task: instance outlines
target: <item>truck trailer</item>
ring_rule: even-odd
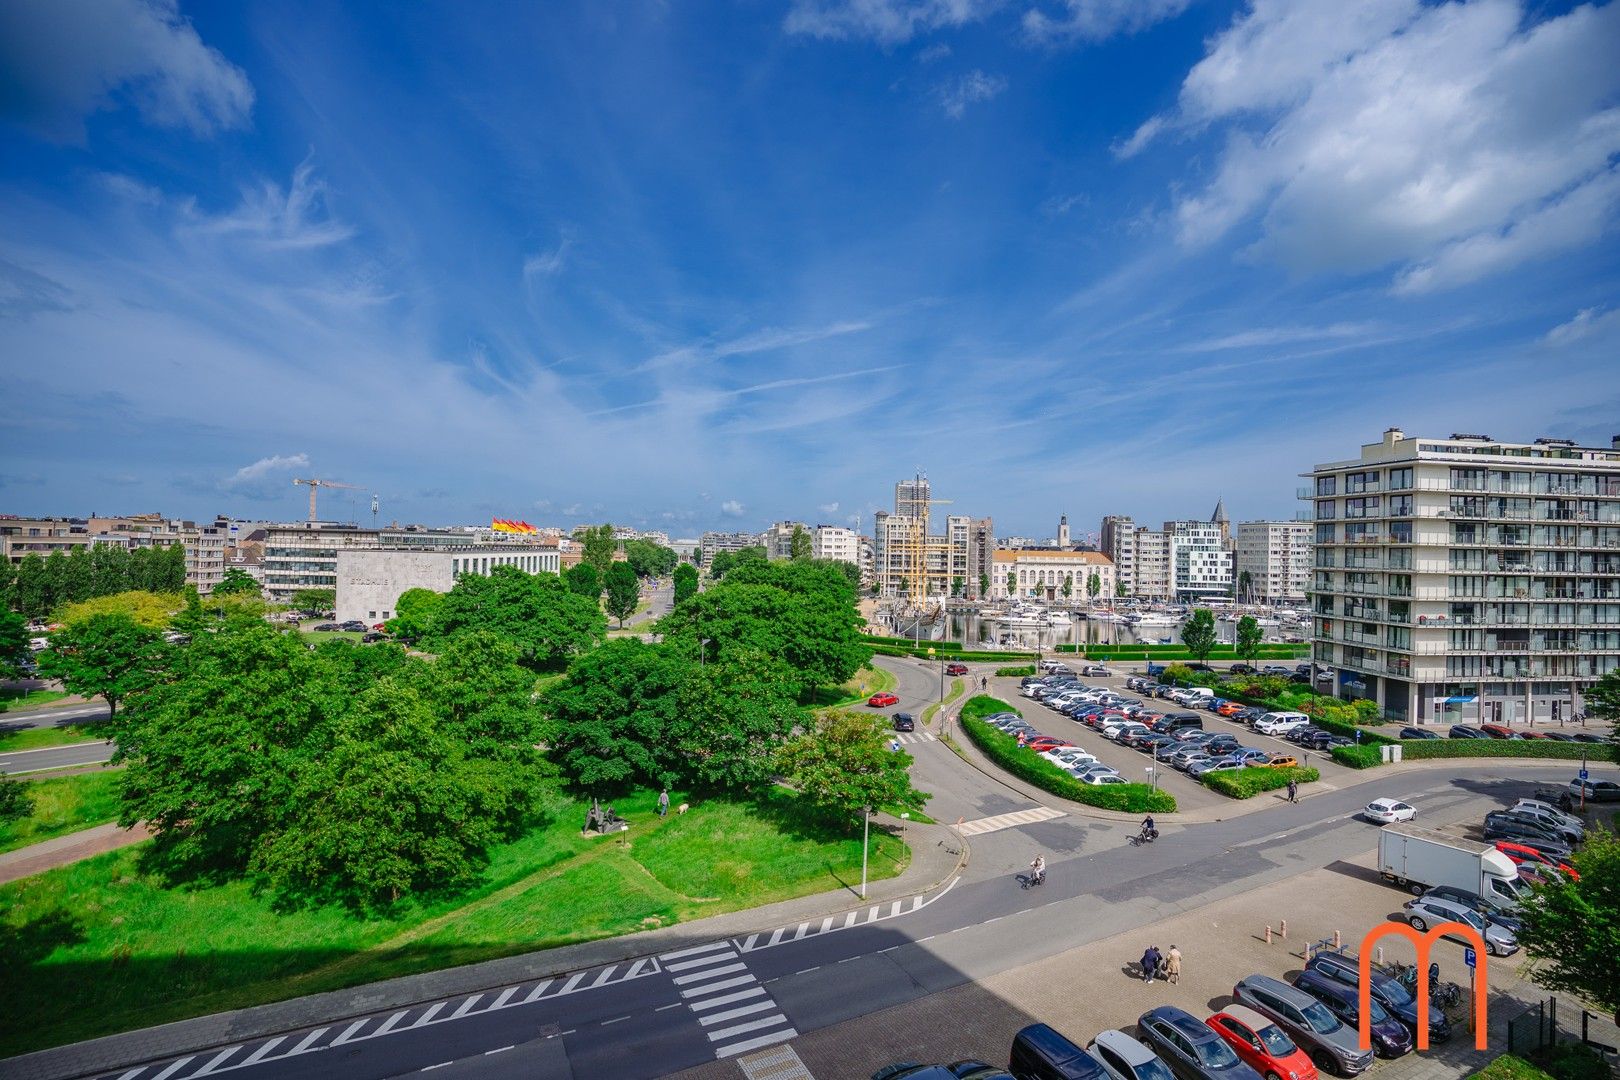
[[[1474,893],[1493,908],[1505,911],[1516,910],[1524,893],[1515,864],[1492,845],[1427,829],[1408,823],[1395,823],[1385,826],[1380,832],[1378,850],[1378,869],[1384,877],[1420,895],[1431,887],[1444,885]]]

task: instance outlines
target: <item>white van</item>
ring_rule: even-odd
[[[1182,690],[1179,702],[1184,705],[1202,705],[1212,700],[1215,696],[1214,691],[1207,687],[1192,687]]]
[[[1268,712],[1253,724],[1253,730],[1259,734],[1272,735],[1280,735],[1310,723],[1310,716],[1296,712]]]

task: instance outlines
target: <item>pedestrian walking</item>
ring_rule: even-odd
[[[1287,785],[1287,798],[1290,803],[1297,803],[1298,785],[1295,780],[1290,779]]]
[[[1144,953],[1140,961],[1143,972],[1143,980],[1150,983],[1154,980],[1161,957],[1160,953],[1156,946],[1150,946]]]
[[[1182,954],[1176,946],[1172,945],[1166,955],[1166,973],[1168,981],[1173,984],[1178,984],[1181,970]]]
[[[657,810],[658,816],[663,817],[667,815],[670,804],[670,798],[666,787],[661,792],[657,800]]]

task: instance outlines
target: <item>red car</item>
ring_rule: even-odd
[[[1579,880],[1579,874],[1569,865],[1552,858],[1533,848],[1506,840],[1495,841],[1496,849],[1509,857],[1516,865],[1527,864],[1537,864],[1553,867],[1561,871],[1572,879]]]
[[[1480,729],[1492,738],[1505,740],[1519,738],[1519,734],[1506,725],[1492,723],[1480,724]]]
[[[1273,1020],[1243,1005],[1234,1004],[1208,1018],[1205,1022],[1226,1041],[1241,1060],[1263,1076],[1271,1078],[1287,1077],[1296,1080],[1317,1080],[1318,1072],[1311,1060]]]
[[[896,694],[889,692],[879,692],[868,698],[867,705],[874,708],[882,708],[898,704],[899,699]]]
[[[945,674],[952,676],[968,675],[968,669],[966,665],[961,663],[952,663],[945,666]]]
[[[1026,748],[1039,752],[1054,748],[1054,747],[1071,745],[1064,740],[1048,736],[1039,736],[1029,740],[1025,744]]]

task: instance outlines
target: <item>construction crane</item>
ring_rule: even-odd
[[[360,486],[331,480],[294,478],[293,483],[297,485],[307,485],[309,489],[309,521],[313,522],[317,520],[317,492],[319,488],[346,489],[360,490]]]
[[[909,604],[914,604],[919,612],[925,609],[927,596],[929,541],[928,532],[932,506],[950,504],[953,500],[933,498],[926,474],[919,466],[913,481],[901,483],[896,500],[896,514],[909,519],[905,537],[900,546],[904,554],[905,574]],[[942,569],[948,592],[950,575],[948,544]]]

